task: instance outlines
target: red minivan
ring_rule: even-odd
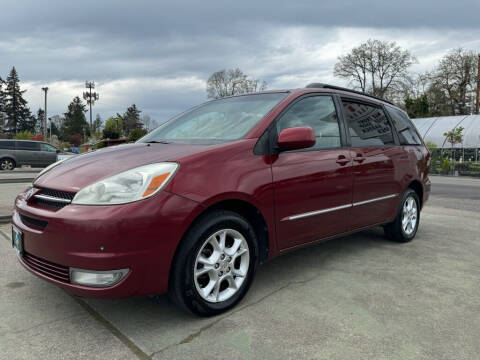
[[[383,226],[388,237],[399,242],[408,242],[415,236],[419,223],[420,211],[430,192],[428,173],[430,155],[405,112],[387,101],[346,89],[323,84],[312,84],[303,89],[256,93],[213,100],[181,114],[162,125],[135,143],[96,151],[55,163],[41,172],[31,187],[17,197],[13,217],[12,241],[20,262],[35,275],[56,284],[77,295],[89,297],[114,298],[166,293],[180,306],[202,316],[218,314],[232,307],[242,299],[251,284],[258,265],[285,252],[375,226]]]

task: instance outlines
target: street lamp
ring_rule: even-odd
[[[92,89],[96,88],[95,87],[95,83],[92,81],[85,81],[85,87],[90,90],[88,91],[83,93],[83,97],[87,102],[90,108],[90,131],[92,128],[92,107],[96,101],[100,100],[99,99],[99,95],[96,91],[92,93]]]
[[[44,121],[43,132],[44,137],[46,140],[47,134],[47,97],[48,87],[42,87],[42,89],[44,92],[45,93],[44,96],[45,105],[44,110],[44,116],[43,123]]]

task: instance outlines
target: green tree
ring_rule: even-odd
[[[142,129],[143,125],[140,121],[140,115],[141,111],[137,108],[135,104],[132,104],[131,106],[127,108],[127,110],[123,116],[123,129],[126,135],[128,136],[132,130],[138,129]]]
[[[89,135],[89,131],[88,126],[85,115],[86,107],[81,100],[77,95],[68,106],[68,110],[65,114],[65,119],[62,126],[61,133],[62,139],[66,141],[70,141],[70,136],[74,134]]]
[[[464,128],[460,126],[442,134],[445,136],[445,141],[450,143],[451,145],[451,152],[453,161],[452,162],[453,168],[455,168],[455,158],[453,150],[455,144],[462,143],[463,139],[463,132]]]
[[[136,141],[142,137],[147,134],[147,130],[143,129],[135,129],[131,131],[129,136],[128,139],[130,142],[134,142]]]
[[[427,141],[425,144],[428,149],[436,149],[437,147],[436,143],[430,142],[432,141]]]
[[[462,143],[463,139],[463,132],[464,128],[460,126],[449,131],[444,133],[443,136],[445,136],[445,141],[450,143],[453,150],[454,145],[460,143]]]
[[[103,138],[106,139],[118,139],[122,134],[123,123],[122,118],[118,113],[117,116],[107,119],[103,130]]]
[[[7,127],[9,131],[15,133],[18,131],[19,127],[25,129],[31,125],[31,113],[27,106],[27,101],[22,97],[26,90],[20,90],[20,81],[15,67],[14,66],[6,80],[5,101],[5,112],[7,120]]]
[[[19,140],[30,140],[33,135],[30,131],[19,131],[14,135],[14,139]]]
[[[44,120],[44,110],[41,108],[40,107],[37,111],[36,120],[36,127],[35,129],[37,133],[39,133],[43,134]]]
[[[423,94],[416,98],[405,98],[405,107],[408,114],[410,118],[415,118],[426,117],[430,116],[428,99],[426,94]]]
[[[4,129],[6,125],[6,115],[5,111],[6,103],[6,94],[3,89],[5,83],[3,79],[0,76],[0,130]]]

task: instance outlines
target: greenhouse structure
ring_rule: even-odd
[[[442,149],[442,153],[448,153],[448,157],[460,162],[465,161],[476,162],[480,161],[480,115],[464,115],[460,116],[435,117],[411,119],[425,142],[434,143],[438,149]],[[463,127],[463,142],[454,145],[452,155],[452,145],[446,139],[444,133],[458,127]]]

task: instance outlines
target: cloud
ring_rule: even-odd
[[[203,2],[191,1],[160,2],[153,1],[87,0],[77,3],[56,0],[44,2],[22,0],[2,2],[2,13],[7,14],[0,23],[0,75],[4,78],[12,65],[16,66],[27,92],[26,97],[34,111],[43,104],[42,86],[49,85],[49,114],[64,113],[73,96],[82,95],[85,80],[95,80],[100,99],[94,108],[94,115],[99,112],[104,118],[124,110],[134,102],[147,114],[160,121],[206,99],[205,82],[211,73],[223,68],[238,67],[251,76],[267,80],[270,88],[301,87],[311,82],[318,81],[346,85],[333,77],[333,67],[337,57],[370,38],[394,41],[411,51],[420,61],[411,70],[421,72],[432,68],[449,49],[461,46],[480,51],[480,27],[476,18],[480,10],[479,1],[466,1],[441,5],[436,1],[418,1],[406,0],[402,2],[372,1],[276,1],[236,2],[229,0]]]

